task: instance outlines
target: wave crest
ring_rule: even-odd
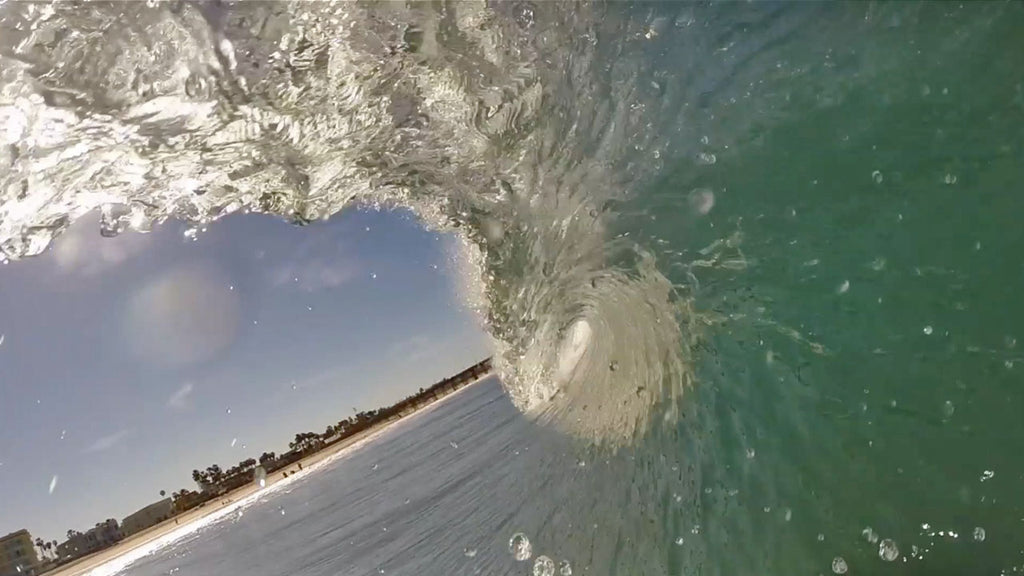
[[[628,196],[628,176],[638,171],[630,152],[650,143],[627,93],[614,108],[600,102],[606,70],[594,64],[598,41],[591,7],[572,11],[550,3],[511,3],[491,9],[475,2],[438,7],[335,3],[246,3],[233,5],[178,3],[3,4],[0,8],[0,140],[0,251],[9,259],[37,255],[76,218],[99,208],[103,235],[140,230],[173,216],[201,226],[236,211],[270,212],[300,224],[327,217],[353,204],[411,206],[430,227],[458,231],[472,251],[466,281],[480,297],[478,304],[500,352],[497,365],[516,404],[579,436],[616,443],[630,438],[662,397],[679,395],[686,375],[679,318],[681,300],[641,246],[615,233],[615,201]]]

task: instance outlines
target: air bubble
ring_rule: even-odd
[[[509,542],[509,548],[511,553],[516,561],[527,561],[532,555],[532,546],[527,536],[522,533],[515,533],[511,538]]]

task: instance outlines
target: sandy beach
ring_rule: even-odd
[[[76,560],[44,574],[48,576],[74,576],[112,574],[122,569],[128,564],[203,527],[264,496],[270,496],[288,484],[305,477],[396,426],[409,421],[437,406],[487,377],[485,375],[399,419],[382,423],[329,446],[298,461],[267,475],[264,487],[254,482],[210,500],[202,506],[186,512],[124,539],[116,545]]]

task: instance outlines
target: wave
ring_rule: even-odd
[[[328,217],[352,205],[412,207],[428,227],[456,232],[465,241],[466,295],[479,310],[499,350],[497,366],[516,405],[578,435],[612,443],[626,440],[643,426],[660,398],[681,394],[687,374],[679,319],[686,300],[655,266],[651,252],[615,229],[617,203],[627,200],[657,154],[658,138],[622,70],[606,68],[603,35],[634,23],[598,28],[606,9],[539,3],[362,6],[351,3],[149,3],[3,4],[1,23],[0,120],[4,126],[0,156],[0,249],[7,260],[36,255],[77,218],[99,209],[102,235],[145,230],[171,217],[189,221],[197,230],[232,212],[275,213],[299,225]]]

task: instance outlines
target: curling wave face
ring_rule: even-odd
[[[517,405],[586,438],[619,442],[634,435],[660,397],[680,395],[686,375],[678,317],[682,299],[639,244],[614,231],[616,202],[626,199],[656,158],[659,137],[628,79],[629,62],[609,66],[601,36],[622,31],[651,34],[678,23],[663,19],[644,29],[621,15],[601,29],[605,10],[545,3],[420,5],[333,3],[159,3],[19,4],[0,5],[0,121],[0,250],[8,260],[37,255],[76,218],[100,209],[102,234],[145,230],[169,217],[187,220],[197,229],[238,210],[275,214],[299,224],[326,218],[352,204],[412,207],[430,227],[457,231],[466,242],[466,291],[496,341],[500,373]]]

